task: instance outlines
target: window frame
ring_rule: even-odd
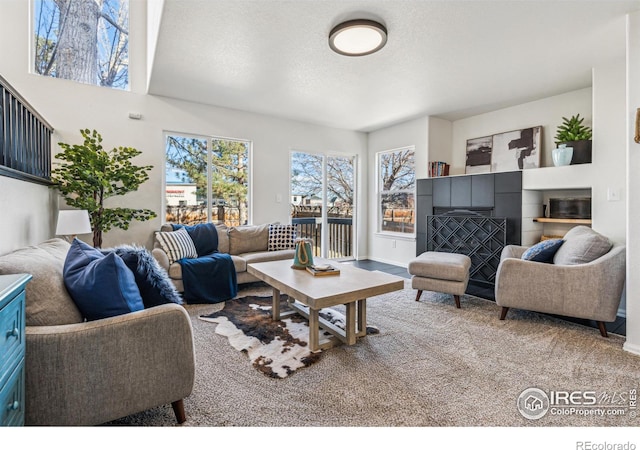
[[[164,150],[163,157],[162,186],[163,185],[162,209],[164,213],[162,220],[163,224],[170,223],[166,219],[167,199],[166,195],[167,181],[166,175],[167,163],[167,154],[166,152],[167,140],[169,136],[176,136],[194,139],[199,139],[206,140],[207,144],[207,167],[206,171],[207,181],[207,190],[206,194],[207,210],[207,214],[206,223],[212,223],[213,215],[213,195],[211,189],[211,182],[213,170],[212,161],[214,151],[212,143],[213,140],[224,140],[241,142],[246,144],[247,150],[247,224],[253,224],[253,206],[252,195],[253,173],[252,169],[253,163],[253,141],[246,139],[219,136],[211,134],[197,134],[184,132],[164,130],[163,135],[163,146]]]
[[[126,92],[133,92],[132,85],[132,80],[133,74],[131,60],[131,38],[132,32],[131,11],[135,0],[117,0],[121,2],[126,1],[127,5],[127,22],[126,33],[127,37],[126,48],[124,61],[126,61],[126,83],[124,86],[106,85],[101,84],[99,75],[95,81],[90,83],[52,75],[40,73],[36,68],[37,47],[38,35],[37,36],[38,27],[36,14],[39,9],[43,7],[42,4],[38,6],[38,2],[42,3],[49,0],[29,0],[29,24],[28,28],[29,32],[29,68],[28,73],[38,76],[68,81],[85,85],[111,89]],[[98,44],[96,51],[98,52],[97,71],[100,71],[100,51],[105,49]],[[113,27],[115,28],[112,21],[104,19]],[[97,40],[100,41],[100,34],[98,29]]]
[[[417,192],[415,157],[415,145],[408,145],[400,147],[376,152],[375,156],[376,162],[375,175],[376,173],[376,234],[387,237],[392,237],[395,239],[403,239],[412,240],[416,238],[415,221]],[[382,181],[381,158],[382,154],[397,153],[410,149],[413,153],[413,171],[414,177],[412,189],[390,190],[382,191]],[[412,195],[414,205],[413,209],[414,223],[413,232],[407,233],[383,230],[382,223],[384,218],[382,212],[382,197],[386,194],[397,194],[400,193],[407,193]]]
[[[350,160],[353,168],[353,185],[352,226],[354,231],[354,235],[351,247],[351,256],[347,257],[346,260],[357,257],[358,251],[358,245],[357,232],[359,220],[358,206],[359,190],[358,186],[359,168],[359,156],[355,153],[343,153],[332,151],[318,151],[302,150],[298,148],[292,148],[289,152],[289,193],[290,203],[293,204],[293,193],[291,180],[293,171],[293,158],[294,154],[299,153],[320,157],[322,166],[322,214],[320,218],[321,224],[325,230],[329,230],[327,226],[329,222],[327,198],[328,180],[328,162],[329,158],[341,158]],[[321,257],[330,258],[328,254],[330,246],[329,235],[324,231],[321,235],[320,249],[321,247]],[[306,197],[302,196],[299,199],[301,204]]]

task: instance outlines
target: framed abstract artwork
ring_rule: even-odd
[[[465,173],[469,174],[490,172],[491,168],[492,156],[493,135],[467,140],[466,151],[466,158]]]
[[[540,164],[541,140],[542,126],[528,128],[492,135],[491,168],[491,172],[500,172],[521,170],[533,168],[538,168]]]

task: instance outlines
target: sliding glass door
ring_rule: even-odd
[[[353,259],[355,251],[354,229],[355,219],[355,156],[339,156],[316,154],[294,151],[291,155],[291,209],[292,223],[299,226],[300,236],[314,239],[314,255],[334,259]]]

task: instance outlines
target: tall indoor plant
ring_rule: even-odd
[[[101,145],[102,137],[97,131],[79,130],[85,140],[82,145],[59,144],[64,151],[54,156],[61,161],[52,171],[53,187],[59,190],[69,206],[87,210],[89,214],[93,233],[93,246],[99,248],[102,244],[102,233],[114,228],[128,229],[130,222],[134,220],[144,221],[157,217],[153,210],[116,207],[111,208],[105,207],[104,202],[109,197],[121,195],[134,191],[149,178],[148,171],[154,166],[137,166],[131,163],[131,159],[142,152],[130,147],[118,147],[106,152]]]
[[[568,147],[573,147],[573,156],[570,164],[575,164],[590,163],[592,160],[592,131],[589,126],[583,125],[584,119],[578,114],[570,118],[562,117],[563,121],[561,125],[557,128],[557,132],[555,138],[556,145],[564,144]]]

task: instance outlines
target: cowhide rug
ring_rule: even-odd
[[[307,320],[298,314],[293,314],[277,322],[271,319],[272,297],[247,296],[225,302],[223,309],[208,315],[199,316],[201,320],[217,323],[216,333],[227,337],[234,348],[247,353],[250,361],[255,368],[268,376],[275,378],[285,378],[301,368],[309,366],[321,358],[322,352],[313,353],[309,350],[308,343],[309,330]],[[341,312],[331,309],[322,309],[320,316],[344,330],[345,318]],[[286,302],[287,296],[281,295],[281,313],[290,310]],[[368,325],[366,334],[377,334],[380,330]],[[328,333],[321,331],[321,337],[329,337]]]

